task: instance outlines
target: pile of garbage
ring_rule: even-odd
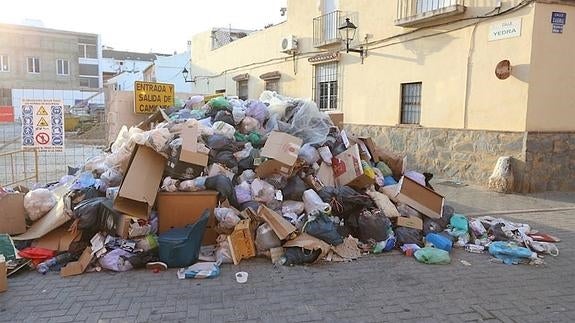
[[[236,264],[253,257],[266,257],[277,265],[297,265],[325,261],[351,261],[369,253],[379,253],[399,250],[423,263],[434,264],[450,263],[450,252],[455,246],[471,252],[488,252],[505,263],[541,263],[543,254],[558,255],[552,236],[534,234],[529,226],[489,217],[469,218],[456,212],[431,185],[432,174],[406,170],[406,158],[376,145],[371,138],[352,136],[335,126],[330,115],[323,112],[311,101],[280,96],[265,90],[258,100],[245,101],[218,97],[205,102],[201,96],[191,97],[184,106],[159,110],[138,126],[124,127],[105,153],[89,160],[77,169],[72,169],[58,181],[29,191],[24,187],[4,188],[0,194],[0,218],[11,217],[10,226],[0,224],[1,242],[13,244],[16,248],[1,248],[13,268],[24,261],[41,273],[60,270],[60,276],[71,276],[94,270],[126,271],[146,267],[156,269],[179,268],[178,278],[213,277],[218,275],[221,264],[230,263]]]

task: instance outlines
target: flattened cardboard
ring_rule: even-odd
[[[181,132],[182,144],[179,159],[181,161],[193,164],[195,165],[206,166],[208,163],[209,156],[207,154],[199,153],[198,150],[198,144],[197,139],[200,134],[199,125],[196,123],[191,126],[184,127]]]
[[[84,272],[92,260],[93,258],[92,253],[92,249],[88,246],[84,251],[80,257],[78,261],[68,263],[67,265],[60,270],[60,277],[67,277],[71,276],[80,275]]]
[[[294,226],[280,215],[267,207],[262,205],[258,211],[258,215],[267,223],[268,223],[273,230],[280,239],[281,240],[289,239],[296,230]]]
[[[202,241],[202,245],[208,245],[217,244],[216,239],[218,235],[215,230],[217,223],[213,210],[218,204],[218,192],[214,191],[202,191],[198,192],[160,192],[157,197],[158,227],[159,233],[163,233],[173,228],[179,228],[197,222],[206,208],[211,210]]]
[[[3,292],[7,291],[8,287],[7,278],[7,267],[6,262],[4,257],[0,255],[0,293]]]
[[[333,170],[331,166],[325,163],[322,163],[317,173],[318,178],[324,186],[336,187],[336,182],[334,176]]]
[[[366,194],[370,196],[375,203],[378,208],[389,218],[395,218],[401,216],[395,205],[393,204],[388,196],[381,192],[368,190]]]
[[[437,219],[442,217],[442,214],[444,202],[444,197],[436,192],[418,183],[407,177],[403,176],[398,184],[399,188],[396,198],[399,202],[403,202],[428,217]]]
[[[26,232],[26,212],[23,204],[25,193],[10,193],[0,198],[0,233],[6,233],[12,235]]]
[[[229,244],[232,257],[233,261],[235,265],[239,264],[242,259],[246,259],[250,258],[255,257],[256,253],[254,241],[254,237],[252,235],[250,227],[250,220],[241,220],[235,227],[233,232],[227,237],[228,244]]]
[[[373,185],[376,180],[364,174],[361,162],[358,145],[354,144],[345,151],[339,154],[335,158],[339,161],[336,163],[335,161],[333,166],[335,181],[338,186],[342,186],[346,185],[360,189]]]
[[[294,239],[287,242],[283,245],[284,248],[289,247],[300,247],[309,250],[316,250],[320,249],[322,253],[320,255],[316,260],[316,262],[325,257],[331,249],[331,246],[325,242],[306,233],[302,233]]]
[[[423,228],[423,223],[422,219],[415,217],[412,216],[406,217],[401,216],[396,218],[396,225],[398,226],[412,228],[420,230],[424,229]]]
[[[68,251],[70,245],[73,241],[77,241],[81,235],[81,231],[74,233],[67,230],[68,226],[66,223],[55,230],[52,231],[39,239],[35,240],[34,246],[51,250],[62,252]]]
[[[333,124],[340,129],[343,129],[344,119],[344,113],[342,112],[326,112],[330,118]]]
[[[137,145],[132,156],[125,176],[120,186],[120,188],[114,203],[114,208],[121,212],[138,218],[147,219],[155,200],[165,167],[166,161],[163,156],[157,153],[151,148],[141,145]]]

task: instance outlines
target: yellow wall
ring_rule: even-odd
[[[533,50],[531,64],[531,77],[527,117],[527,131],[556,131],[575,130],[575,7],[569,6],[561,6],[536,3],[535,25],[537,32],[533,34]],[[553,11],[566,12],[567,18],[563,33],[552,33],[551,16]]]
[[[544,31],[533,35],[535,5],[531,4],[512,13],[483,20],[455,20],[483,15],[493,11],[496,0],[466,0],[467,9],[465,13],[429,23],[420,30],[395,26],[397,1],[339,0],[339,11],[357,13],[357,36],[358,42],[365,42],[366,33],[370,36],[367,40],[368,55],[362,65],[359,54],[341,52],[338,81],[341,85],[339,109],[345,113],[345,122],[351,124],[396,125],[400,122],[401,83],[422,82],[421,127],[459,128],[510,131],[523,131],[560,124],[550,119],[540,122],[544,102],[549,101],[548,86],[541,86],[539,79],[551,84],[561,81],[565,84],[574,84],[575,73],[552,74],[555,69],[546,70],[538,68],[531,60],[531,41],[533,36],[535,46],[549,46],[559,52],[562,60],[575,50],[574,40],[567,48],[566,42],[549,39],[550,34],[539,26],[549,20],[549,14],[544,13],[537,18],[537,28]],[[211,50],[210,32],[197,35],[192,40],[192,75],[197,76],[194,93],[213,93],[219,89],[226,89],[227,95],[236,95],[236,84],[231,78],[247,72],[250,76],[248,85],[250,98],[257,98],[264,89],[264,82],[258,78],[260,74],[277,70],[281,72],[280,93],[293,97],[312,98],[313,66],[306,59],[323,51],[313,47],[313,18],[321,15],[319,1],[289,0],[287,21],[231,43],[215,50]],[[521,37],[488,41],[488,35],[492,24],[511,19],[522,17]],[[279,51],[280,38],[290,34],[295,35],[299,42],[299,53],[294,64],[292,57]],[[496,79],[494,72],[496,64],[503,59],[509,59],[514,69],[511,77],[505,80]],[[553,108],[561,122],[566,125],[564,116],[568,111],[568,99],[573,97],[573,91],[561,91],[562,103]],[[522,1],[503,1],[502,12]],[[542,56],[547,52],[546,48],[539,47],[533,51],[533,57]],[[566,39],[570,35],[567,27],[562,37]],[[529,115],[526,109],[529,97]],[[574,12],[567,17],[575,17]]]

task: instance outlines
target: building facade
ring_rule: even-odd
[[[100,94],[103,82],[101,70],[99,66],[102,55],[100,37],[96,34],[55,30],[46,28],[18,25],[0,24],[0,106],[14,106],[16,120],[20,114],[19,107],[22,98],[39,99],[46,98],[63,100],[66,106],[71,107],[87,99],[93,104],[103,104],[104,96]]]
[[[192,92],[206,94],[218,92],[256,99],[264,89],[273,89],[284,95],[314,99],[321,109],[343,111],[346,128],[354,134],[371,136],[379,145],[407,155],[409,168],[434,173],[439,177],[485,185],[499,156],[512,156],[516,191],[575,190],[575,92],[569,90],[575,82],[575,63],[570,56],[575,50],[575,26],[568,17],[575,17],[575,1],[543,0],[391,0],[387,1],[331,0],[310,1],[288,0],[286,21],[212,50],[210,32],[196,35],[192,41]],[[348,18],[354,28],[342,29]]]

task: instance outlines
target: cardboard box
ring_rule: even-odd
[[[228,245],[229,243],[232,259],[235,265],[239,264],[242,259],[246,259],[250,258],[255,257],[256,253],[254,241],[254,238],[251,232],[250,225],[250,220],[241,220],[235,227],[233,232],[227,237]]]
[[[413,228],[415,229],[422,230],[423,228],[423,223],[422,219],[415,217],[412,216],[406,217],[401,216],[394,219],[396,219],[396,224],[397,226]]]
[[[340,129],[343,129],[344,121],[344,116],[343,112],[339,112],[333,111],[335,112],[328,111],[330,112],[326,112],[330,118],[334,125]]]
[[[267,223],[268,223],[273,230],[280,239],[281,240],[289,239],[295,234],[296,228],[289,222],[280,215],[267,207],[262,205],[258,210],[258,215]]]
[[[331,166],[325,163],[322,163],[317,173],[317,177],[321,182],[324,186],[336,187],[336,183],[333,170]]]
[[[291,175],[293,168],[298,156],[303,140],[285,133],[273,131],[269,136],[265,144],[260,153],[260,157],[266,157],[271,159],[264,162],[256,168],[257,175],[261,178],[265,178],[275,173],[278,173],[287,176]]]
[[[23,193],[10,193],[0,198],[0,233],[6,233],[11,235],[20,234],[26,232],[26,214],[23,203],[25,194]]]
[[[149,147],[137,145],[132,156],[126,173],[120,186],[119,191],[113,205],[115,209],[121,212],[138,218],[147,219],[150,211],[154,204],[165,166],[166,161],[162,156]]]
[[[181,161],[196,165],[203,166],[207,166],[209,156],[206,154],[198,152],[198,139],[200,132],[198,124],[194,123],[193,125],[183,128],[180,135],[182,139],[182,145],[180,150],[179,159]]]
[[[3,292],[7,291],[8,287],[7,280],[7,267],[5,259],[3,255],[0,255],[0,293]]]
[[[184,227],[189,224],[193,224],[199,219],[206,208],[210,209],[210,214],[202,242],[202,245],[207,245],[216,244],[216,239],[218,234],[215,230],[217,223],[213,210],[218,204],[218,192],[214,191],[201,191],[199,192],[162,192],[158,194],[157,201],[158,221],[159,233],[163,233],[172,228]]]
[[[75,232],[75,233],[68,231],[69,224],[65,224],[54,230],[40,238],[36,240],[33,245],[37,247],[43,248],[60,252],[64,252],[69,250],[70,244],[74,241],[78,241],[81,236],[82,232],[80,231]]]
[[[78,261],[68,263],[67,265],[60,270],[60,277],[66,277],[83,274],[86,269],[91,262],[93,258],[92,253],[92,249],[88,246],[84,251],[80,257]]]
[[[444,204],[444,197],[436,192],[418,183],[407,177],[403,176],[398,184],[399,189],[395,198],[398,201],[406,204],[423,214],[431,218],[441,218]]]
[[[354,144],[349,148],[335,157],[334,163],[332,167],[334,172],[335,181],[338,186],[342,186],[346,185],[360,189],[373,185],[376,180],[364,174],[361,162],[358,145]]]

